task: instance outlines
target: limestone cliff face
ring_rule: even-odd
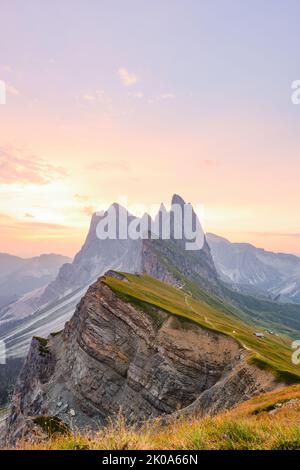
[[[223,298],[223,290],[213,260],[210,249],[199,220],[191,205],[185,202],[180,196],[174,195],[172,199],[172,208],[179,205],[182,209],[182,213],[190,207],[192,220],[190,225],[194,230],[197,228],[198,237],[202,239],[203,243],[201,249],[193,250],[186,249],[189,241],[185,236],[186,228],[186,223],[182,220],[181,232],[183,235],[183,239],[176,239],[175,230],[174,214],[172,211],[168,213],[163,205],[160,209],[158,218],[170,220],[171,235],[169,240],[162,239],[161,234],[159,239],[143,240],[141,262],[141,272],[145,272],[156,278],[173,285],[181,285],[181,280],[182,276],[189,280],[194,282],[201,287]]]
[[[177,286],[182,285],[180,280],[183,275],[187,279],[195,282],[201,287],[222,297],[223,293],[222,287],[219,280],[217,272],[214,266],[209,247],[206,240],[202,249],[194,252],[190,251],[186,251],[173,240],[169,241],[161,240],[144,240],[142,245],[141,268],[141,272],[145,272],[155,278],[172,285]]]
[[[32,428],[32,418],[39,415],[57,416],[74,428],[96,428],[105,424],[108,418],[114,418],[120,411],[128,423],[135,423],[150,418],[182,412],[212,413],[226,408],[274,386],[273,377],[246,363],[246,352],[231,338],[202,328],[161,311],[145,312],[121,299],[106,284],[101,277],[88,291],[79,304],[74,315],[62,333],[50,336],[46,344],[40,339],[33,339],[30,351],[14,392],[8,426],[8,437],[12,442]]]
[[[108,212],[101,214],[95,213],[92,218],[89,231],[84,244],[71,263],[67,263],[62,266],[56,278],[42,290],[35,291],[29,295],[10,305],[5,315],[9,320],[4,331],[2,324],[1,339],[5,341],[9,355],[20,357],[27,354],[31,340],[33,331],[40,336],[46,336],[54,329],[59,330],[73,314],[76,306],[83,294],[91,283],[110,269],[131,273],[140,273],[145,272],[172,285],[178,286],[184,284],[180,278],[184,276],[198,285],[222,297],[222,287],[215,269],[209,247],[205,241],[201,249],[193,251],[185,250],[186,239],[179,240],[175,238],[174,219],[172,211],[167,211],[162,205],[155,218],[162,226],[162,221],[170,222],[170,239],[163,239],[163,231],[154,227],[149,225],[150,239],[132,239],[128,232],[128,237],[114,239],[99,239],[97,232],[98,225],[107,216]],[[126,209],[114,203],[111,207],[116,211],[116,222],[124,217],[130,223],[134,222],[138,225],[143,219],[147,219],[150,224],[149,215],[139,219],[129,214]],[[181,229],[183,237],[187,228],[195,225],[200,238],[204,237],[204,232],[194,211],[192,222],[183,220]],[[176,204],[183,208],[191,206],[175,195],[172,200],[172,208]]]

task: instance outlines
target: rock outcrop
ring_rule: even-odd
[[[76,306],[91,283],[108,270],[113,269],[119,271],[134,273],[148,272],[151,276],[176,286],[182,285],[180,278],[183,275],[215,293],[222,295],[217,273],[199,221],[193,211],[192,224],[204,241],[202,249],[191,251],[185,250],[186,239],[175,239],[172,211],[167,211],[162,204],[155,220],[170,219],[170,239],[162,239],[162,234],[155,232],[159,239],[131,239],[130,237],[123,239],[100,239],[97,235],[97,228],[99,223],[104,220],[108,213],[101,214],[95,213],[92,218],[88,234],[82,247],[75,257],[72,263],[67,263],[62,266],[56,278],[46,287],[11,305],[6,315],[20,321],[7,324],[6,329],[0,328],[0,339],[6,343],[8,357],[24,357],[28,351],[33,331],[39,336],[46,336],[55,329],[61,329],[65,322],[71,318]],[[129,214],[126,209],[114,203],[111,207],[116,211],[117,221],[123,217],[128,219],[128,223],[133,222],[140,223],[142,219],[137,218]],[[174,195],[172,201],[173,210],[175,205],[192,207],[183,201],[181,197]],[[182,220],[182,233],[185,234],[185,224]]]
[[[56,416],[72,428],[78,429],[87,428],[96,429],[122,413],[128,423],[136,423],[160,416],[168,416],[181,412],[212,413],[229,407],[256,394],[274,387],[274,376],[246,363],[247,354],[234,339],[200,327],[195,323],[170,315],[163,311],[137,307],[114,292],[107,284],[102,277],[90,287],[78,306],[72,319],[67,323],[63,332],[50,335],[48,339],[34,338],[27,359],[17,383],[12,400],[8,426],[8,440],[14,441],[32,429],[34,416]]]

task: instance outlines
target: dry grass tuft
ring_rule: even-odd
[[[39,442],[24,440],[18,442],[17,449],[46,450],[125,450],[129,449],[136,450],[140,449],[151,450],[215,450],[222,449],[227,450],[300,449],[300,385],[287,387],[256,397],[228,411],[213,417],[200,418],[196,417],[186,418],[174,421],[164,426],[157,420],[147,424],[140,428],[126,426],[121,415],[115,423],[110,423],[106,428],[92,434],[90,433],[57,434],[48,439],[44,439]]]

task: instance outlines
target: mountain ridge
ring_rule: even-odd
[[[28,258],[24,258],[6,253],[0,253],[0,309],[6,305],[16,300],[22,296],[33,290],[41,287],[47,284],[56,276],[59,269],[63,264],[70,260],[68,257],[54,253],[44,254]]]
[[[232,243],[227,239],[214,234],[207,233],[207,239],[211,249],[215,265],[222,280],[227,283],[243,292],[263,296],[272,300],[288,303],[300,304],[300,258],[295,255],[283,253],[277,253],[266,250],[247,243]]]
[[[10,310],[4,314],[11,320],[1,327],[1,309],[0,313],[0,338],[6,342],[9,354],[20,357],[25,355],[28,349],[32,334],[46,336],[53,330],[61,329],[65,321],[71,317],[78,302],[91,283],[95,281],[109,269],[131,272],[145,272],[179,287],[188,283],[192,283],[189,288],[193,289],[195,285],[200,286],[215,294],[223,301],[234,303],[241,312],[245,307],[248,317],[253,316],[253,320],[263,324],[264,314],[267,320],[265,327],[278,329],[277,319],[287,325],[284,332],[290,334],[289,328],[300,330],[300,325],[296,320],[298,313],[297,306],[272,303],[270,299],[258,300],[250,295],[243,297],[244,294],[223,283],[216,268],[207,238],[204,235],[204,243],[201,250],[189,251],[184,249],[182,240],[162,240],[157,237],[153,239],[135,240],[98,240],[96,233],[97,222],[104,218],[105,214],[93,214],[87,236],[81,249],[74,258],[72,262],[62,266],[56,279],[45,288],[12,305]],[[177,201],[181,204],[185,204],[183,199],[177,195],[173,195],[172,202]],[[169,212],[162,205],[158,214]],[[118,210],[127,211],[126,209],[114,203]],[[139,219],[129,214],[130,221]],[[26,317],[21,320],[19,311]],[[290,332],[294,338],[296,333]],[[270,321],[273,314],[274,322]]]
[[[8,422],[8,438],[13,442],[25,433],[32,432],[33,420],[40,416],[55,416],[74,429],[97,429],[116,417],[121,410],[127,423],[137,423],[160,416],[169,416],[181,409],[201,412],[207,414],[226,409],[255,394],[278,387],[274,373],[259,368],[248,360],[249,352],[238,340],[240,328],[243,339],[243,323],[234,323],[237,337],[229,336],[218,326],[213,326],[211,322],[221,321],[228,333],[230,317],[224,322],[223,315],[209,310],[209,306],[193,300],[181,291],[149,276],[110,272],[90,287],[78,306],[73,317],[66,325],[63,332],[50,335],[48,339],[34,338],[26,362],[16,386],[12,400],[10,416]],[[255,343],[250,332],[244,341],[249,345]],[[282,344],[275,338],[269,337],[267,342]],[[256,340],[258,349],[263,344]],[[192,307],[195,313],[190,313]]]
[[[146,240],[142,239],[132,240],[128,238],[124,240],[114,239],[101,240],[97,236],[96,230],[98,223],[106,217],[108,210],[103,213],[93,213],[88,233],[82,247],[76,255],[71,263],[63,264],[56,278],[42,290],[33,293],[32,298],[21,300],[4,312],[0,312],[0,328],[1,326],[1,317],[5,316],[11,322],[4,325],[2,320],[2,332],[5,325],[6,334],[0,334],[0,338],[7,342],[10,354],[25,354],[30,342],[30,335],[23,332],[29,329],[26,325],[31,323],[34,314],[40,310],[43,312],[48,305],[57,304],[56,315],[58,319],[60,329],[61,323],[58,317],[66,318],[71,316],[84,291],[100,276],[110,269],[132,272],[141,272],[145,269],[155,269],[164,273],[165,279],[169,276],[169,282],[176,282],[165,267],[161,265],[159,260],[156,256],[156,268],[151,265],[155,257],[151,249],[157,240],[153,239]],[[133,216],[123,207],[115,203],[110,206],[117,208],[117,217],[121,216],[120,211],[127,214],[129,222],[142,220]],[[213,272],[213,277],[217,276],[208,248],[205,244],[202,260],[209,257],[208,265]],[[177,240],[173,237],[170,243],[180,251],[185,240]],[[47,334],[47,326],[45,322],[50,320],[50,316],[45,314],[42,331],[35,333],[43,335]],[[24,318],[23,327],[22,324],[16,326],[18,333],[14,333],[14,324],[20,317],[19,312],[23,312]],[[183,199],[175,195],[172,199],[172,204],[176,201],[181,205],[186,204]],[[22,345],[18,346],[18,337],[22,339]],[[174,228],[171,224],[171,238]],[[197,217],[193,211],[193,221]],[[201,271],[201,262],[197,269]],[[199,220],[196,226],[201,227]],[[37,315],[37,324],[39,321],[39,315]],[[65,298],[70,299],[65,302]]]

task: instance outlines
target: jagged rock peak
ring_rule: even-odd
[[[167,209],[165,205],[163,204],[165,203],[161,203],[159,209],[159,213],[167,213]]]
[[[174,194],[172,198],[172,200],[171,204],[173,205],[178,204],[176,205],[184,206],[186,203],[183,198],[179,195],[178,194]]]
[[[267,372],[258,369],[247,362],[247,351],[242,349],[237,341],[225,335],[209,330],[191,322],[182,323],[182,319],[157,308],[153,311],[126,300],[126,296],[120,295],[123,291],[110,287],[108,275],[125,282],[131,281],[111,270],[91,286],[78,305],[75,314],[60,334],[50,335],[48,339],[36,338],[32,342],[29,354],[14,391],[8,421],[9,425],[7,437],[11,442],[31,431],[35,416],[56,416],[73,429],[97,429],[116,417],[121,410],[127,423],[137,424],[146,420],[187,410],[190,406],[193,413],[209,414],[229,408],[255,394],[273,388],[275,378]]]

